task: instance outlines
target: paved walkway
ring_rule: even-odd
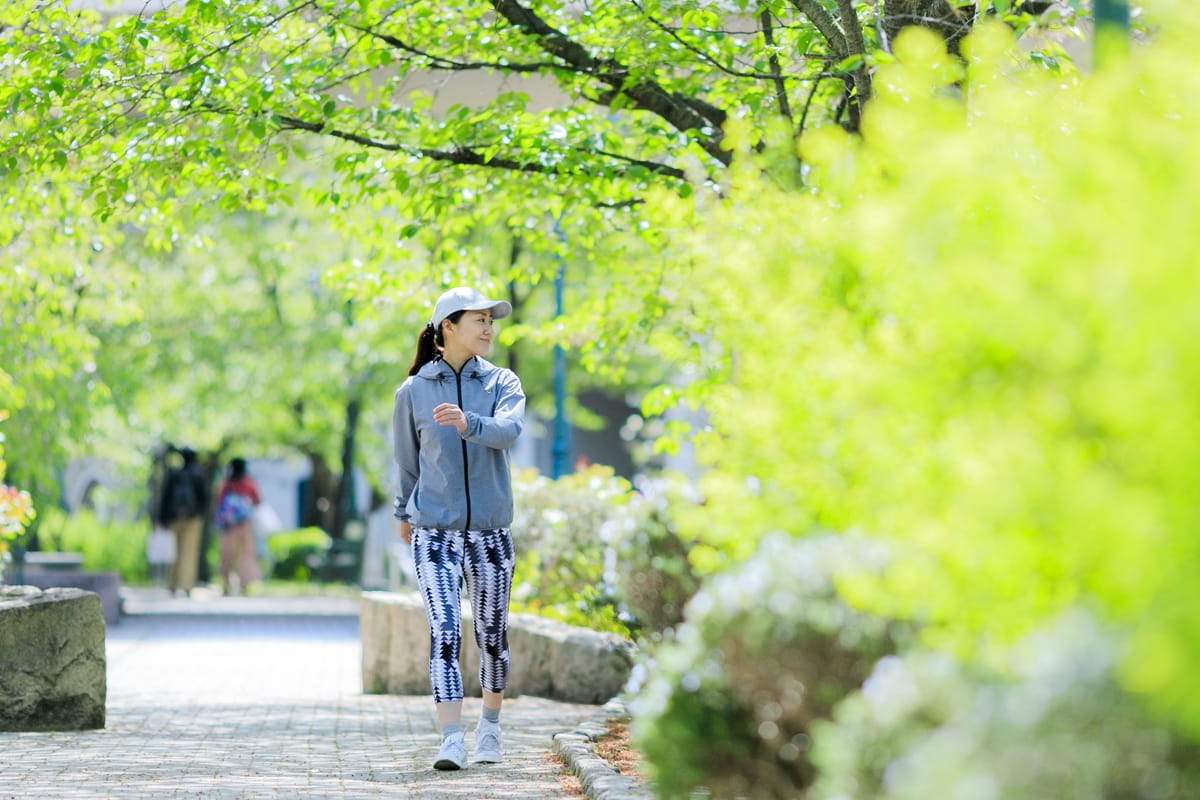
[[[431,768],[439,741],[431,698],[364,695],[361,691],[357,601],[333,598],[177,598],[143,591],[127,600],[127,615],[107,632],[108,694],[106,729],[98,731],[0,734],[0,796],[3,800],[101,798],[289,798],[502,798],[516,800],[575,797],[564,780],[566,769],[549,755],[553,734],[572,729],[597,711],[596,707],[524,697],[506,701],[502,716],[506,761],[495,765],[471,765],[464,771],[443,773]],[[463,713],[469,730],[480,713],[479,700],[467,698]]]

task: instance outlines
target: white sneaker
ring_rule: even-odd
[[[467,752],[463,735],[460,731],[445,737],[440,748],[434,763],[434,768],[438,770],[456,770],[463,769],[467,762]]]
[[[501,744],[501,730],[499,724],[481,718],[475,732],[475,751],[474,760],[478,763],[500,763],[503,758],[503,750]]]

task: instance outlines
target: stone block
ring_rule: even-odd
[[[368,602],[365,593],[360,603],[359,627],[362,646],[362,685],[364,693],[373,694],[387,694],[387,673],[388,651],[390,644],[390,630],[388,609],[384,603],[372,601]]]
[[[536,682],[539,695],[566,702],[594,704],[604,703],[621,692],[632,670],[634,645],[621,637],[530,615],[520,615],[516,625],[510,628],[510,648],[529,660],[530,680]]]
[[[98,595],[75,588],[52,588],[44,590],[30,586],[0,586],[0,731],[39,731],[104,728],[106,695],[105,624]]]
[[[390,694],[412,695],[431,694],[428,666],[430,632],[420,597],[412,593],[398,594],[379,593],[386,595],[385,605],[389,637],[386,658],[386,692]]]
[[[555,682],[553,673],[556,643],[554,637],[548,635],[548,621],[531,614],[510,614],[509,643],[512,663],[511,668],[513,679],[519,681],[526,694],[552,698]]]
[[[620,693],[632,667],[632,644],[616,636],[596,632],[527,614],[511,614],[508,634],[511,663],[506,697],[528,694],[571,702],[601,703]],[[429,638],[428,625],[421,599],[416,593],[368,592],[362,595],[361,631],[363,688],[366,693],[428,694],[430,690],[428,671]],[[464,638],[460,663],[466,696],[479,696],[481,692],[478,676],[479,651],[473,639],[471,613],[464,607],[463,616]]]

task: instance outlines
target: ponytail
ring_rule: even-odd
[[[439,357],[445,344],[440,324],[436,329],[431,321],[421,331],[419,335],[416,355],[408,373],[410,376],[414,375],[427,363]],[[459,310],[444,317],[453,324],[457,325],[464,314],[466,310]]]
[[[441,333],[433,327],[432,323],[427,323],[420,333],[418,340],[416,354],[408,374],[411,376],[416,374],[424,365],[438,357],[440,353]]]

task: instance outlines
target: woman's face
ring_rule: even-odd
[[[444,328],[444,338],[447,348],[456,347],[472,355],[482,356],[487,354],[491,348],[494,332],[494,325],[490,309],[481,311],[468,311],[464,313],[457,324],[449,323]]]

